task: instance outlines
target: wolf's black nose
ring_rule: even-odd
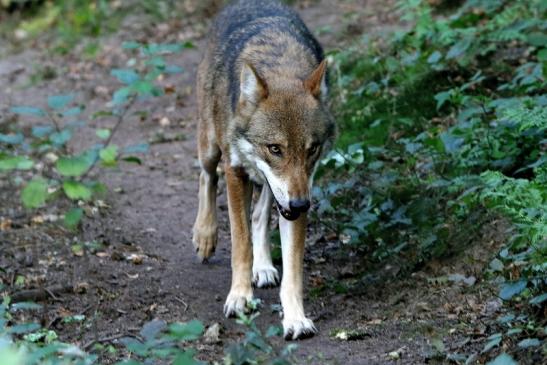
[[[311,205],[309,200],[307,199],[293,199],[289,201],[290,210],[304,213],[308,211]]]

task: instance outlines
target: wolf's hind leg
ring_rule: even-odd
[[[272,263],[269,238],[269,225],[273,196],[269,187],[265,184],[262,188],[260,196],[253,209],[252,220],[253,263],[252,272],[253,270],[253,284],[257,287],[261,288],[266,287],[273,287],[279,285],[279,275],[277,270]]]
[[[221,154],[219,147],[210,136],[206,135],[207,130],[200,130],[199,155],[201,170],[199,181],[199,200],[198,211],[193,230],[193,241],[194,247],[199,258],[202,262],[207,260],[214,253],[217,243],[217,222],[216,201],[218,176],[216,170]]]

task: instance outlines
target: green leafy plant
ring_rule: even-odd
[[[336,149],[323,160],[317,175],[329,176],[315,189],[317,222],[337,234],[341,242],[377,262],[394,261],[406,272],[432,258],[455,254],[472,244],[483,225],[496,216],[504,216],[510,223],[506,245],[496,258],[499,268],[493,275],[501,283],[499,295],[507,303],[527,301],[529,313],[542,313],[545,303],[547,284],[547,205],[545,139],[547,124],[545,84],[545,41],[540,34],[545,28],[545,5],[539,1],[495,1],[467,0],[445,17],[436,17],[434,8],[426,0],[399,1],[399,12],[415,25],[409,30],[397,32],[390,38],[375,42],[366,37],[351,49],[332,54],[335,102],[340,131]]]
[[[241,341],[233,344],[226,349],[224,361],[224,365],[237,365],[254,364],[289,365],[295,363],[291,353],[295,350],[296,345],[292,344],[279,348],[273,345],[270,340],[273,337],[277,337],[282,335],[282,328],[271,326],[264,334],[256,325],[255,320],[259,313],[257,312],[250,315],[240,314],[237,323],[245,327],[246,331],[245,338]]]
[[[76,345],[59,342],[56,332],[41,328],[39,324],[34,322],[22,323],[16,323],[16,312],[40,310],[42,306],[34,303],[20,303],[10,304],[10,297],[5,297],[0,307],[0,357],[5,365],[36,364],[53,364],[66,365],[71,364],[88,365],[98,363],[99,357],[95,352],[86,352]],[[196,351],[188,347],[190,342],[201,338],[204,328],[202,323],[198,321],[192,321],[185,323],[173,323],[168,326],[165,322],[157,320],[147,323],[141,330],[137,339],[129,335],[120,340],[121,344],[129,354],[128,359],[117,362],[117,364],[142,364],[146,361],[162,361],[182,365],[196,365],[201,363],[195,359]]]
[[[134,152],[145,152],[149,146],[145,143],[121,148],[112,142],[114,135],[126,118],[127,114],[139,99],[163,96],[163,90],[156,85],[156,80],[161,74],[183,72],[180,67],[169,65],[165,62],[163,55],[168,53],[179,52],[192,44],[152,44],[126,43],[124,48],[136,53],[136,57],[131,62],[135,67],[112,70],[112,74],[124,85],[114,92],[108,109],[95,113],[92,118],[113,118],[116,124],[110,129],[100,128],[95,131],[96,143],[87,149],[74,151],[69,147],[69,143],[79,128],[87,124],[80,119],[84,109],[84,105],[76,105],[72,94],[51,96],[47,100],[47,106],[13,106],[11,112],[21,117],[34,119],[28,129],[17,123],[11,125],[8,133],[0,133],[0,173],[7,174],[16,183],[23,186],[21,193],[21,201],[26,208],[33,209],[43,207],[50,201],[63,197],[74,203],[64,216],[64,224],[71,229],[77,227],[83,215],[81,204],[93,200],[106,190],[104,184],[89,177],[90,173],[95,167],[110,168],[116,167],[120,161],[131,163],[142,163]]]
[[[102,363],[101,354],[106,347],[98,342],[91,342],[85,347],[91,347],[90,351],[85,351],[78,346],[61,342],[54,331],[45,329],[35,322],[20,322],[19,317],[33,318],[33,311],[41,310],[43,306],[30,302],[10,303],[10,297],[5,297],[0,305],[0,356],[3,365],[40,364],[57,364],[61,365],[76,364],[82,365]],[[167,323],[161,320],[155,319],[145,324],[137,335],[120,336],[116,346],[110,349],[110,353],[116,353],[118,348],[125,358],[117,362],[118,365],[136,365],[154,363],[165,363],[181,365],[199,365],[208,363],[196,360],[197,351],[191,347],[193,342],[199,341],[202,337],[205,329],[200,321],[195,320],[184,323]],[[282,330],[276,327],[270,327],[265,334],[257,327],[255,320],[258,314],[256,313],[250,316],[241,315],[238,321],[246,331],[245,337],[242,341],[234,343],[226,349],[223,363],[227,365],[262,364],[294,364],[291,355],[297,345],[292,344],[279,348],[272,344],[271,338],[281,336]],[[66,317],[66,321],[80,321],[84,318]]]

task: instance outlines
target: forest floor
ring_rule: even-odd
[[[105,201],[89,211],[79,233],[74,234],[50,222],[58,213],[57,206],[29,212],[20,208],[16,188],[2,180],[0,192],[0,217],[9,223],[0,232],[0,277],[10,295],[33,288],[69,288],[42,300],[46,306],[41,323],[57,332],[62,340],[85,345],[94,340],[136,331],[154,318],[169,322],[199,319],[208,327],[218,322],[222,329],[219,341],[214,343],[199,342],[198,349],[202,360],[219,360],[226,346],[244,336],[244,328],[222,315],[222,306],[230,286],[230,243],[226,201],[222,181],[219,198],[219,246],[213,259],[204,265],[198,262],[192,246],[191,231],[197,207],[196,110],[194,90],[195,77],[209,18],[203,17],[198,20],[176,19],[162,24],[136,18],[126,19],[118,31],[101,39],[101,50],[95,59],[86,59],[75,50],[66,55],[52,54],[41,41],[20,52],[8,52],[0,60],[0,123],[8,120],[7,108],[12,105],[41,105],[47,96],[73,90],[89,116],[102,108],[117,85],[109,73],[112,68],[123,66],[129,57],[119,46],[124,41],[170,42],[192,40],[196,46],[168,59],[186,70],[183,74],[166,77],[162,82],[176,91],[153,101],[140,101],[133,111],[147,110],[146,118],[131,113],[113,139],[121,147],[148,140],[152,146],[140,166],[121,164],[115,169],[97,172],[110,189]],[[482,280],[483,270],[502,241],[500,230],[493,228],[484,231],[480,240],[464,252],[443,261],[430,262],[410,275],[401,275],[396,266],[365,267],[362,260],[350,248],[340,247],[339,240],[317,223],[310,225],[305,263],[306,310],[321,331],[316,337],[297,343],[297,356],[302,364],[399,364],[448,363],[447,354],[477,355],[478,362],[490,327],[504,310],[492,287]],[[355,0],[336,3],[324,0],[297,3],[298,11],[328,51],[341,48],[354,37],[366,33],[387,33],[404,26],[393,11],[393,1]],[[277,289],[257,289],[255,294],[263,303],[257,323],[261,329],[280,324]],[[112,121],[97,119],[81,130],[70,147],[76,151],[90,144],[89,137],[97,127],[112,127]],[[61,318],[77,314],[87,316],[84,323],[64,323]],[[94,250],[74,250],[74,243],[98,243]],[[339,332],[349,334],[349,339],[337,338]],[[275,344],[285,346],[280,338]]]

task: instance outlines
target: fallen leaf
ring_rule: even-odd
[[[79,244],[75,244],[71,246],[72,253],[76,256],[78,256],[80,257],[84,255],[84,250],[83,245]]]
[[[176,92],[176,87],[173,85],[166,85],[165,87],[164,85],[164,90],[165,94],[172,94]]]
[[[167,325],[165,321],[157,319],[153,319],[152,321],[145,323],[140,332],[139,333],[145,340],[150,341],[154,339],[159,333],[167,327]]]
[[[429,307],[428,303],[424,302],[419,302],[416,304],[416,308],[420,310],[420,311],[427,312],[431,311],[430,307]]]
[[[12,228],[11,227],[12,222],[10,219],[6,218],[2,218],[0,221],[0,231],[6,231]]]
[[[439,353],[444,353],[446,349],[442,339],[438,338],[435,338],[431,340],[431,344],[435,350]]]
[[[363,329],[352,329],[350,330],[339,330],[334,333],[334,337],[341,340],[348,341],[352,341],[361,340],[371,335],[365,330]]]
[[[75,285],[74,290],[75,293],[82,294],[87,292],[89,288],[89,283],[85,282],[80,282]]]
[[[138,265],[142,264],[146,256],[141,254],[131,254],[126,257],[127,262],[128,261],[131,261],[133,264]]]
[[[35,224],[43,224],[45,220],[43,216],[39,215],[37,216],[32,217],[31,222]]]
[[[467,286],[471,286],[475,284],[476,280],[477,279],[473,276],[467,277],[461,274],[452,274],[448,276],[448,280],[453,282],[456,283],[463,283],[467,285]]]
[[[138,278],[139,276],[139,274],[138,273],[134,274],[125,273],[128,278],[133,280]]]

